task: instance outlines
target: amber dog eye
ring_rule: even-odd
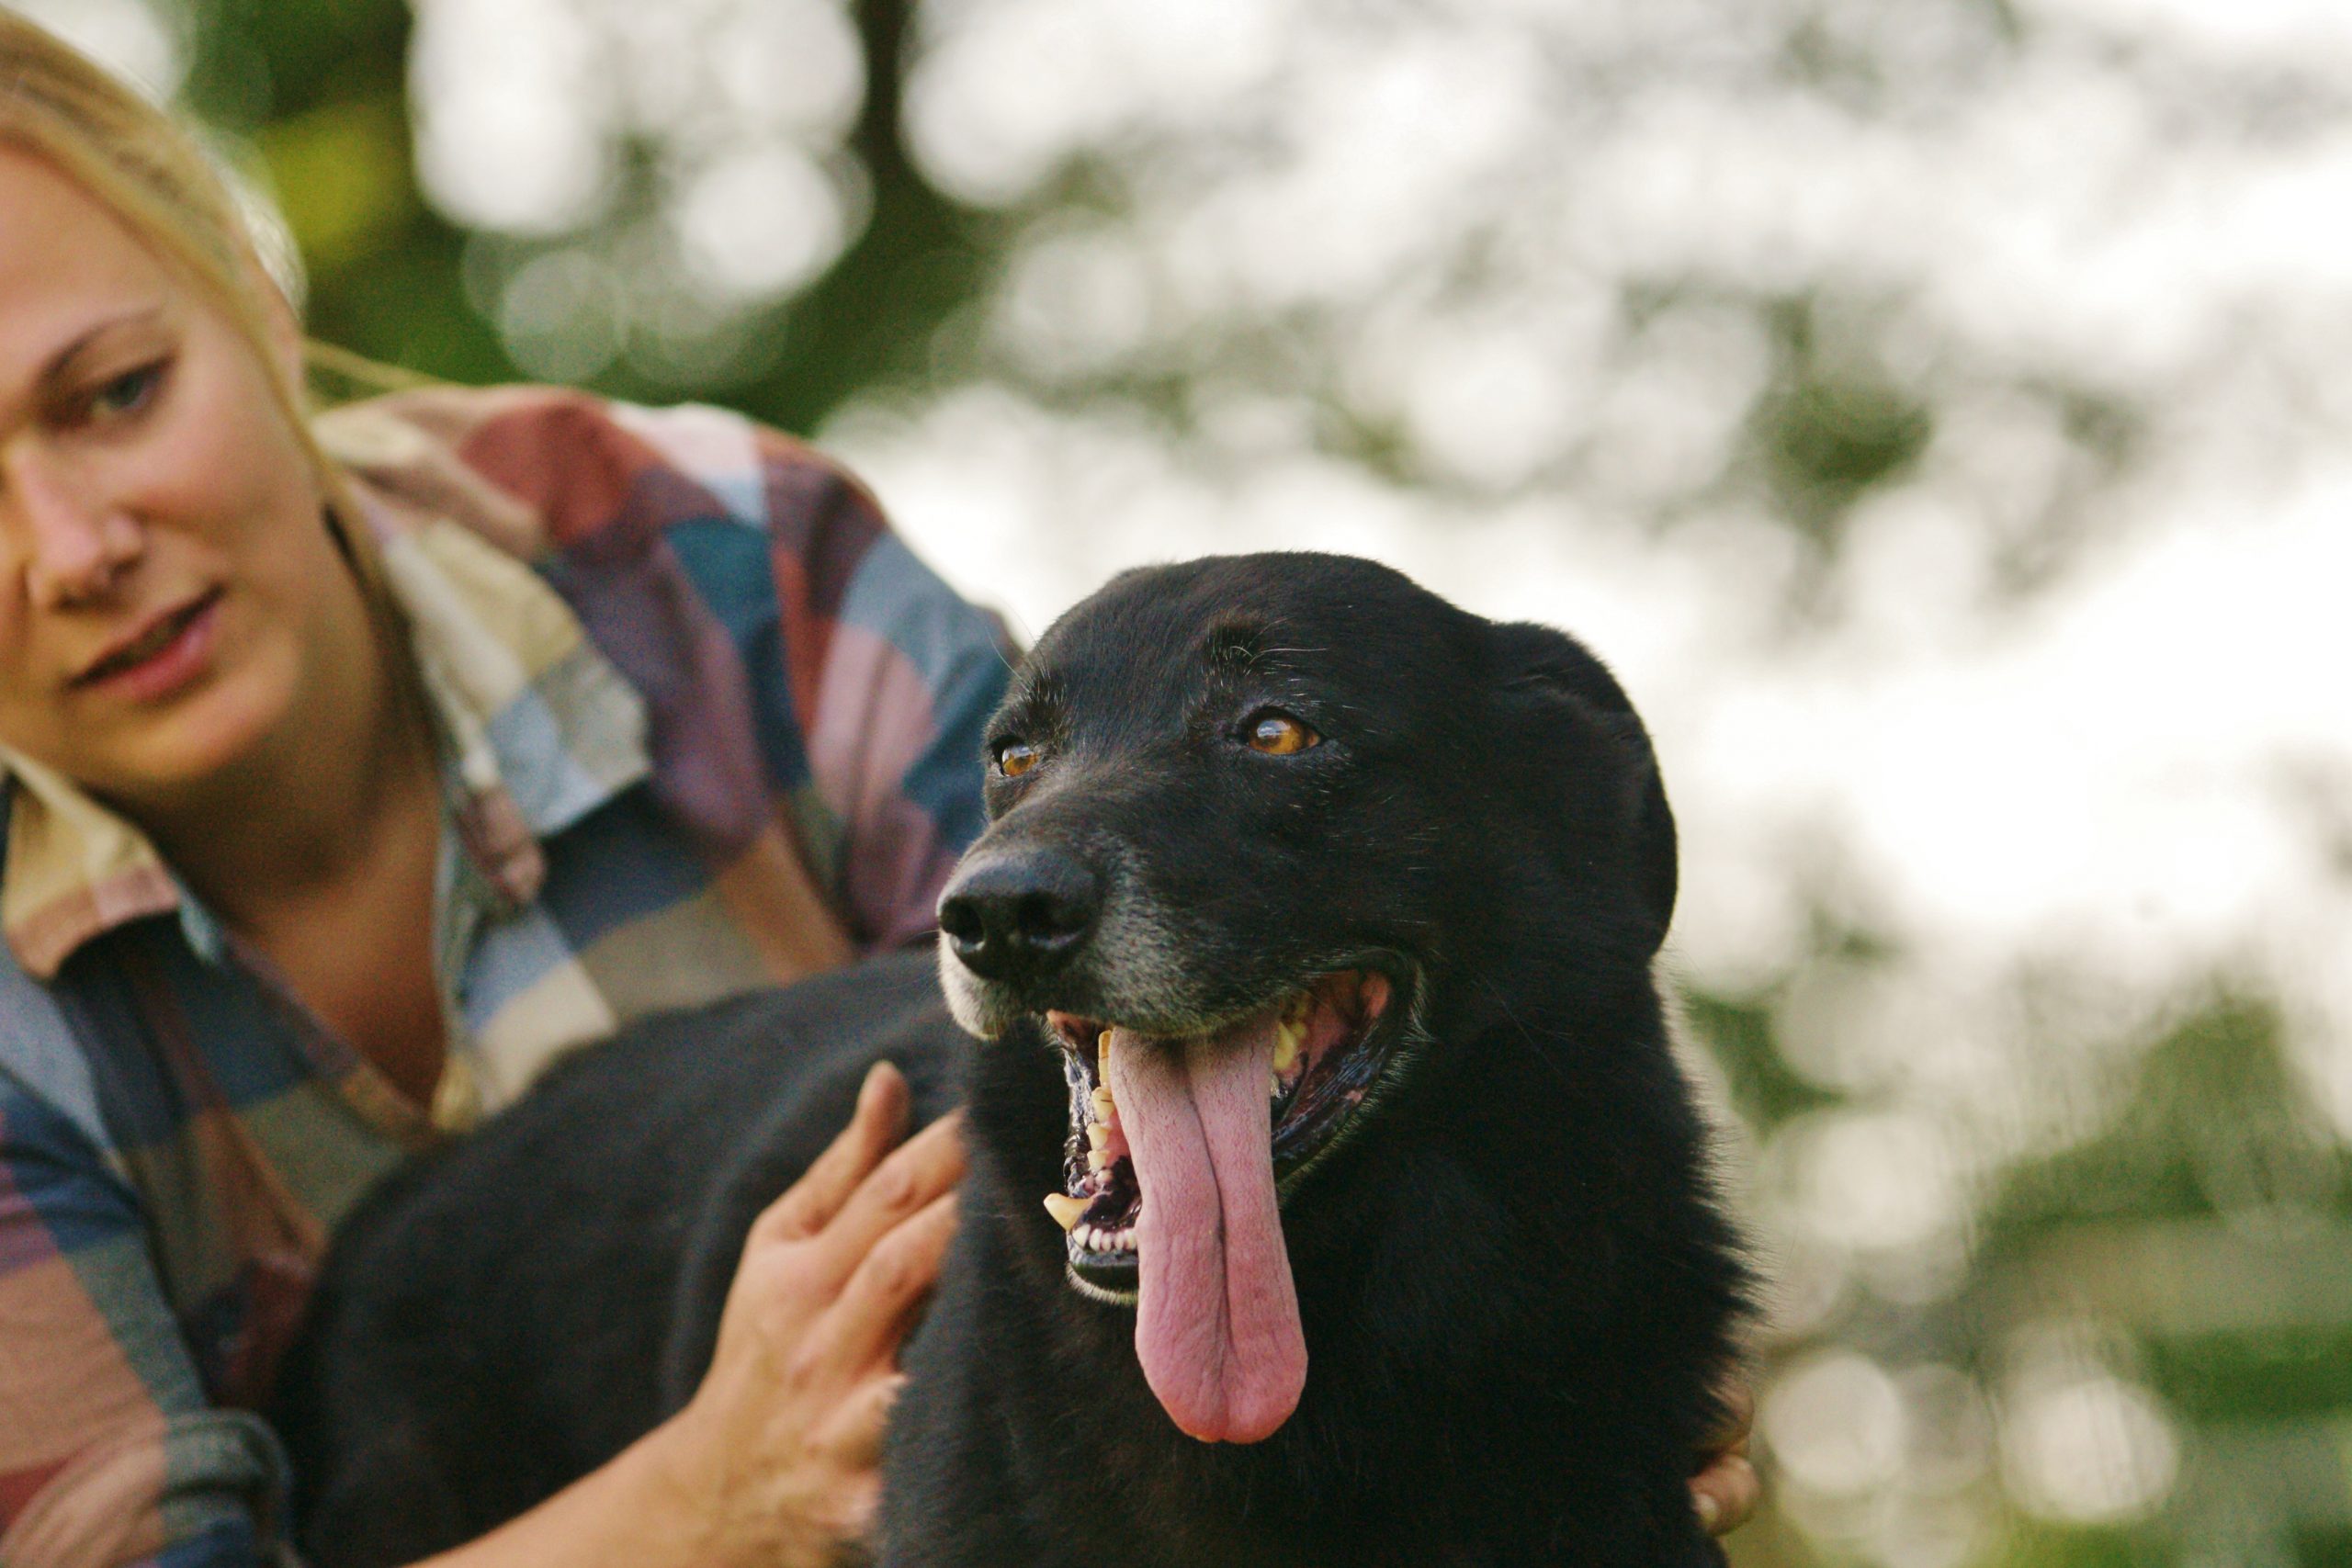
[[[995,758],[999,772],[1008,778],[1020,776],[1034,768],[1041,758],[1038,749],[1023,741],[1014,740],[1002,743],[997,748]]]
[[[1285,714],[1269,711],[1257,716],[1250,722],[1248,743],[1251,749],[1264,754],[1281,756],[1300,752],[1319,743],[1320,737],[1302,722]]]

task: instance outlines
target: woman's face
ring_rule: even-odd
[[[0,741],[129,808],[204,798],[204,787],[272,739],[292,738],[319,661],[349,643],[357,590],[322,523],[322,495],[301,448],[272,398],[266,368],[212,299],[144,247],[113,214],[45,162],[0,145]]]

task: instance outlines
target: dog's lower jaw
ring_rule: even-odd
[[[1080,1273],[1075,1265],[1066,1262],[1063,1269],[1065,1280],[1072,1291],[1086,1300],[1105,1306],[1131,1310],[1138,1303],[1138,1292],[1133,1289],[1117,1289],[1096,1283]]]

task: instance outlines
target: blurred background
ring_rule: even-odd
[[[922,554],[1029,637],[1116,566],[1218,549],[1298,545],[1380,556],[1475,609],[1572,627],[1617,668],[1655,729],[1686,842],[1671,969],[1774,1280],[1757,1365],[1770,1508],[1733,1543],[1741,1565],[2352,1563],[2352,8],[2336,0],[12,0],[184,107],[246,180],[321,337],[435,377],[569,380],[637,399],[718,400],[816,437],[867,476]]]

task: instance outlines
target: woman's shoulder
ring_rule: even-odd
[[[821,497],[856,511],[871,510],[871,499],[839,468],[808,446],[739,412],[698,403],[650,408],[563,388],[435,386],[403,390],[334,410],[318,418],[316,430],[326,451],[381,492],[450,514],[523,556],[619,530],[628,535],[688,517],[722,517],[761,529],[777,522],[779,498]]]

